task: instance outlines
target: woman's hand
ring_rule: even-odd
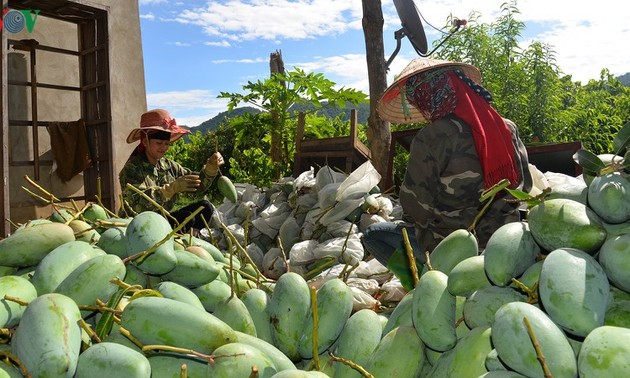
[[[217,175],[220,168],[220,166],[224,164],[224,159],[220,152],[216,152],[209,157],[203,169],[206,175],[212,177]]]

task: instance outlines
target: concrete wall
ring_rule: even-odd
[[[100,0],[88,1],[80,0],[81,4],[109,10],[109,36],[110,82],[111,86],[113,166],[117,188],[116,198],[120,192],[117,176],[135,145],[126,144],[127,134],[139,124],[140,115],[147,110],[138,0]],[[37,140],[39,146],[38,151],[33,151],[33,135],[31,127],[10,127],[11,161],[33,160],[35,152],[42,162],[39,172],[38,184],[58,197],[67,197],[83,195],[83,176],[79,174],[65,184],[57,177],[54,166],[44,162],[52,160],[49,135],[46,129],[39,126]],[[33,191],[23,176],[35,177],[34,167],[30,166],[13,166],[10,170],[10,182],[11,220],[16,223],[49,215],[51,209],[22,189],[23,185]],[[10,35],[10,39],[35,39],[39,44],[77,51],[78,29],[74,24],[39,16],[31,33],[26,30]],[[36,65],[37,82],[60,85],[79,86],[78,58],[38,50]],[[78,93],[38,88],[38,119],[44,121],[73,121],[80,118],[80,105]],[[9,119],[31,120],[31,94],[28,88],[10,85],[9,90]],[[30,59],[29,52],[10,50],[8,54],[8,80],[30,80]],[[119,204],[117,200],[116,209],[109,210],[116,211]]]

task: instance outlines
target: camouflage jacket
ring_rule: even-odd
[[[415,136],[411,144],[409,161],[403,182],[400,189],[400,201],[405,213],[415,224],[416,236],[423,251],[432,251],[439,241],[456,229],[468,228],[482,208],[479,198],[484,188],[484,179],[469,126],[457,117],[452,116],[434,122],[420,130]],[[518,203],[508,203],[497,196],[488,210],[478,223],[475,230],[480,248],[484,247],[489,237],[497,228],[506,223],[519,220]],[[528,192],[531,188],[531,180],[526,149],[519,137],[516,126],[513,122],[505,120],[512,133],[512,139],[516,153],[515,160],[518,166],[519,181],[517,189]]]
[[[168,211],[172,211],[175,204],[180,195],[184,195],[188,196],[193,200],[201,200],[211,187],[215,177],[206,176],[204,172],[195,172],[187,168],[172,160],[164,158],[160,159],[155,166],[149,162],[145,154],[135,155],[130,157],[121,171],[119,175],[119,179],[122,191],[124,207],[129,206],[137,213],[149,210],[156,210],[156,207],[137,192],[127,187],[128,183],[141,191]],[[197,192],[191,193],[178,193],[166,202],[162,194],[159,189],[166,184],[173,182],[176,178],[188,174],[198,174],[202,182]],[[124,214],[122,206],[120,212]]]

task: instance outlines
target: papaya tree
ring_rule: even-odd
[[[271,150],[263,152],[272,156],[272,163],[275,177],[277,180],[290,164],[292,157],[289,153],[289,145],[294,142],[289,137],[288,127],[294,127],[290,120],[293,116],[290,109],[295,105],[310,103],[320,108],[323,102],[344,108],[348,103],[357,104],[365,100],[367,96],[363,92],[350,88],[335,88],[336,83],[329,80],[320,73],[306,73],[303,69],[295,68],[291,71],[273,73],[267,80],[250,81],[242,87],[245,93],[237,93],[221,92],[218,97],[228,99],[228,111],[232,110],[240,104],[245,103],[261,109],[262,113],[257,114],[252,117],[266,117],[259,125],[264,133],[268,135],[280,135],[279,146],[271,146]],[[277,156],[270,155],[272,151],[278,151]],[[274,117],[267,116],[272,113]]]

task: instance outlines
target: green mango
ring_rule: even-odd
[[[83,263],[94,257],[107,254],[102,249],[93,247],[92,245],[84,241],[79,240],[75,240],[63,244],[57,247],[45,256],[36,267],[32,278],[32,282],[40,295],[54,291],[59,284],[76,268]]]
[[[248,344],[234,342],[218,347],[212,354],[219,356],[224,355],[227,357],[216,357],[214,363],[209,365],[208,373],[208,377],[219,378],[250,377],[254,368],[257,372],[256,377],[267,378],[274,376],[277,372],[272,360],[262,351]]]
[[[530,232],[540,247],[548,252],[565,247],[578,249],[591,254],[595,254],[607,238],[607,232],[600,217],[592,210],[582,203],[570,199],[558,198],[543,201],[530,209],[527,216]]]
[[[162,243],[150,254],[143,260],[135,259],[134,262],[140,269],[149,274],[156,275],[162,275],[174,269],[177,264],[177,257],[174,251],[174,243],[173,236],[169,236],[173,231],[171,226],[163,216],[155,212],[149,211],[145,211],[135,216],[127,226],[125,236],[128,256],[134,256],[140,253],[154,248],[158,243]]]
[[[484,255],[478,255],[464,259],[452,269],[448,276],[447,288],[450,293],[455,296],[461,296],[468,297],[474,292],[478,290],[492,285],[486,274],[484,265],[485,257]]]
[[[34,266],[40,263],[43,258],[55,248],[65,243],[75,240],[74,232],[71,227],[63,223],[52,222],[50,223],[41,223],[19,230],[5,238],[0,240],[0,260],[3,266],[16,267],[25,267]]]
[[[132,300],[125,306],[121,318],[121,326],[126,329],[143,344],[160,344],[194,350],[201,353],[209,354],[217,348],[222,345],[235,341],[235,331],[227,324],[213,315],[194,306],[174,299],[152,296],[154,297],[142,297]]]
[[[11,340],[13,354],[19,359],[31,376],[36,377],[73,377],[76,369],[81,348],[81,328],[79,324],[81,313],[76,303],[70,298],[64,295],[56,293],[47,293],[39,296],[29,303]]]
[[[588,206],[606,222],[615,224],[625,222],[630,220],[630,182],[619,172],[615,172],[595,177],[592,182],[588,187],[588,193],[587,198],[588,202]]]
[[[474,292],[465,302],[463,311],[466,324],[471,328],[474,328],[486,325],[491,325],[494,319],[495,314],[498,309],[505,304],[516,301],[525,302],[527,297],[511,287],[489,286]]]
[[[12,328],[18,324],[27,306],[5,299],[5,296],[15,297],[27,303],[35,299],[38,295],[36,288],[28,279],[20,276],[4,276],[0,278],[0,328]]]
[[[338,278],[334,278],[325,282],[316,292],[318,328],[317,329],[317,353],[318,355],[323,353],[332,346],[339,336],[352,312],[353,306],[353,294],[351,289],[345,282]],[[313,349],[314,335],[314,314],[312,308],[308,315],[302,335],[299,340],[298,351],[303,359],[313,358],[314,353]]]
[[[236,203],[238,199],[238,194],[234,185],[231,180],[227,177],[223,175],[217,178],[217,187],[221,195],[222,195],[227,199],[233,203]]]
[[[147,358],[144,354],[121,344],[109,342],[100,342],[89,347],[80,354],[74,378],[110,377],[115,378],[149,378],[152,376],[151,371],[151,366]]]
[[[155,290],[156,290],[165,297],[183,302],[191,305],[205,311],[205,309],[199,298],[188,288],[177,283],[170,281],[162,281],[155,286]]]
[[[271,327],[269,321],[269,317],[267,312],[267,308],[270,297],[268,293],[261,289],[257,288],[252,288],[254,289],[247,290],[240,298],[245,305],[253,321],[256,331],[256,336],[272,344]]]
[[[604,271],[594,258],[587,253],[573,248],[561,248],[553,251],[545,258],[541,271],[539,285],[539,292],[540,300],[545,311],[554,322],[565,330],[573,335],[584,337],[595,328],[603,325],[610,291],[609,281]]]
[[[630,267],[630,234],[624,234],[617,237],[607,240],[601,247],[597,256],[598,261],[605,272],[610,282],[618,288],[625,291],[630,292]]]
[[[439,351],[445,351],[450,349],[455,346],[457,340],[455,324],[456,308],[456,297],[451,294],[447,289],[447,282],[448,278],[446,274],[438,270],[431,270],[420,277],[417,288],[414,289],[412,307],[412,321],[417,334],[425,345],[430,348]]]
[[[545,376],[524,320],[527,319],[543,354],[546,358],[546,364],[554,378],[570,377],[575,378],[577,374],[577,362],[572,348],[563,331],[539,308],[530,304],[516,301],[508,303],[499,308],[492,324],[492,330],[491,339],[500,359],[512,370],[529,377],[540,377]]]
[[[630,329],[626,328],[611,326],[603,326],[595,329],[587,335],[582,344],[578,358],[578,371],[580,377],[626,377],[630,376],[630,345],[628,341],[630,338]]]
[[[415,378],[422,368],[425,361],[423,351],[425,346],[412,327],[404,326],[399,326],[384,336],[381,340],[366,362],[364,367],[373,377],[379,377]]]
[[[234,295],[224,299],[218,303],[214,312],[213,313],[216,317],[222,320],[233,329],[253,336],[257,336],[256,329],[253,319],[246,306],[240,298]]]
[[[299,352],[299,341],[301,336],[304,331],[309,314],[311,301],[309,288],[304,278],[295,272],[287,272],[278,279],[275,286],[268,305],[268,310],[271,327],[273,341],[275,346],[288,356],[293,361],[297,361],[301,359]]]
[[[377,313],[370,309],[361,309],[353,314],[346,322],[334,348],[334,355],[352,361],[361,366],[365,365],[367,361],[379,344],[382,336],[381,328],[374,325],[378,322],[377,317]],[[342,363],[335,363],[335,371],[332,378],[345,378],[358,377],[361,375],[356,370]]]
[[[490,237],[483,253],[485,257],[484,264],[485,272],[488,278],[494,285],[501,286],[506,286],[511,283],[513,278],[520,276],[525,270],[535,263],[537,257],[540,253],[540,248],[534,239],[529,229],[529,225],[525,222],[510,222],[499,227]]]

